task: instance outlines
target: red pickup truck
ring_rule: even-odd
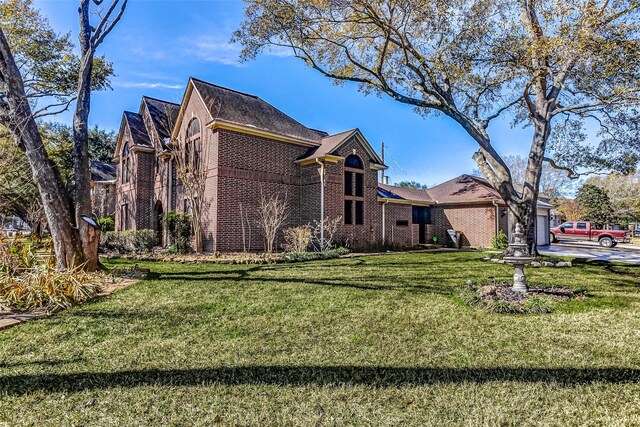
[[[550,234],[551,241],[555,243],[561,238],[566,239],[581,240],[598,241],[601,246],[606,247],[615,247],[619,242],[626,243],[630,242],[630,236],[628,231],[618,230],[598,230],[592,229],[590,221],[578,221],[574,222],[566,222],[558,227],[554,227],[550,229]]]

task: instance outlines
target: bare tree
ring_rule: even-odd
[[[107,3],[109,7],[104,7],[105,0],[80,0],[78,11],[80,28],[79,39],[81,52],[76,105],[73,117],[73,133],[74,137],[73,160],[74,165],[73,196],[75,204],[75,221],[80,233],[85,262],[87,270],[95,270],[98,266],[98,250],[99,240],[89,229],[89,224],[82,220],[82,215],[91,216],[92,212],[90,180],[89,133],[88,121],[90,112],[94,58],[97,49],[111,32],[120,20],[126,8],[128,0],[113,0]],[[94,14],[98,16],[97,25],[91,23],[91,3],[95,6]]]
[[[321,227],[321,223],[315,219],[311,225],[311,243],[316,251],[325,251],[333,248],[334,244],[335,235],[342,221],[342,216],[339,216],[333,219],[325,218],[324,221],[324,227]],[[323,229],[323,240],[321,237],[321,228]]]
[[[184,194],[189,204],[189,213],[191,216],[191,222],[194,234],[195,251],[199,253],[203,252],[202,226],[203,212],[206,208],[205,197],[205,192],[207,173],[207,156],[202,157],[202,153],[206,154],[208,150],[202,150],[200,139],[193,143],[186,141],[183,145],[175,141],[170,147],[172,160],[175,166],[176,174],[182,186]]]
[[[289,212],[287,198],[279,193],[274,193],[269,196],[265,196],[262,192],[258,209],[258,224],[264,233],[265,241],[265,252],[270,255],[273,253],[274,245],[278,231],[287,219]]]

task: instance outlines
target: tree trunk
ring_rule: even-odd
[[[96,236],[95,230],[81,217],[85,216],[92,217],[92,207],[90,189],[90,163],[88,147],[88,120],[90,112],[91,88],[91,79],[93,67],[94,51],[91,41],[91,28],[89,24],[89,3],[84,1],[79,9],[80,21],[80,32],[79,37],[82,56],[78,78],[78,94],[73,119],[73,132],[74,144],[72,153],[74,166],[73,197],[75,205],[75,218],[80,234],[87,271],[96,271],[99,266],[98,250],[99,240],[99,232]]]
[[[31,168],[34,181],[38,188],[48,222],[53,242],[57,266],[63,269],[79,265],[85,262],[84,256],[78,231],[74,226],[72,205],[59,173],[49,158],[27,99],[21,74],[10,51],[6,37],[0,27],[0,77],[6,87],[6,117],[3,110],[2,122],[7,128],[20,148],[24,151]]]

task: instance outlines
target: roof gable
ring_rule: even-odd
[[[152,147],[151,143],[143,118],[140,114],[135,113],[126,111],[124,113],[124,117],[129,128],[132,140],[133,145],[145,146],[146,147]]]
[[[151,124],[160,139],[163,149],[165,149],[167,140],[171,137],[172,131],[177,119],[180,109],[180,105],[174,103],[145,96],[143,96],[139,112],[141,115],[145,106],[151,120]]]
[[[229,89],[199,80],[192,77],[189,82],[178,118],[177,128],[183,119],[186,102],[193,92],[197,92],[208,110],[212,121],[220,121],[235,124],[246,128],[265,131],[274,134],[315,143],[319,143],[325,133],[308,128],[265,101],[256,96]]]
[[[329,155],[335,155],[338,150],[344,145],[355,138],[369,156],[371,161],[376,164],[383,165],[383,161],[370,144],[359,129],[357,128],[351,130],[328,136],[321,139],[321,145],[316,148],[312,148],[299,160],[306,160],[320,158]]]

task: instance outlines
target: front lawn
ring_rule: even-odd
[[[0,332],[0,425],[89,425],[112,426],[165,425],[392,425],[640,425],[640,267],[577,262],[569,269],[527,269],[530,283],[586,288],[594,295],[587,300],[566,302],[547,315],[490,315],[458,303],[451,294],[468,280],[510,280],[511,267],[481,261],[478,253],[434,253],[383,256],[264,266],[161,263],[141,263],[153,272],[151,278],[105,299]]]

